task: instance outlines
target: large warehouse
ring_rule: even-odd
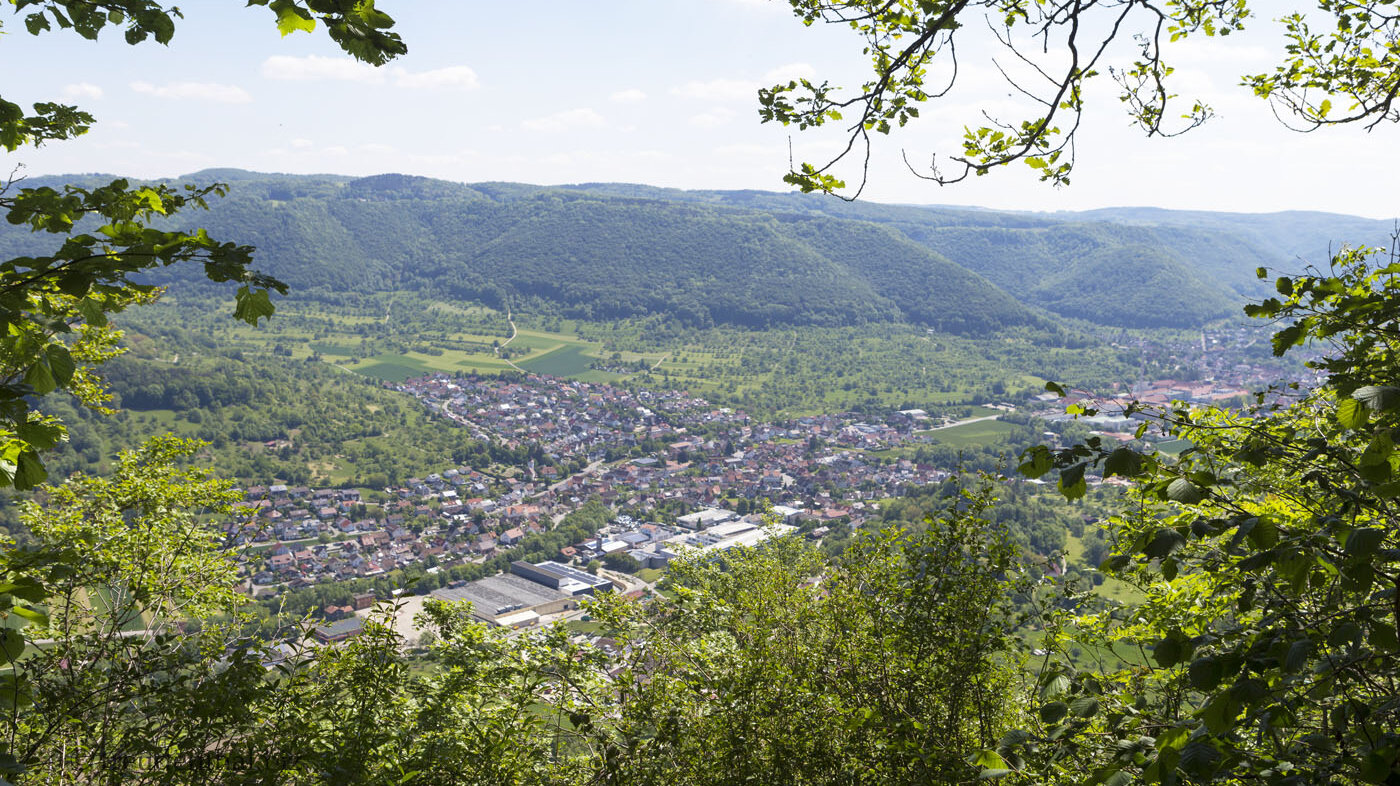
[[[472,613],[476,618],[505,627],[524,627],[535,624],[540,616],[578,608],[578,598],[547,586],[513,574],[500,574],[469,583],[459,588],[439,589],[432,592],[431,597],[446,601],[469,601],[473,604]]]
[[[516,561],[511,564],[512,573],[558,590],[563,593],[573,596],[584,594],[592,595],[601,592],[611,591],[614,587],[611,581],[554,561],[549,561],[533,564],[523,561]]]

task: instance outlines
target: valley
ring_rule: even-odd
[[[284,0],[168,5],[161,0],[10,0],[0,45],[8,77],[0,108],[0,615],[0,784],[616,786],[1129,786],[1351,786],[1400,783],[1400,330],[1400,246],[1383,125],[1400,119],[1400,18],[1388,3],[1141,3],[737,1],[523,6],[391,0]],[[1105,108],[1145,140],[1109,130]]]

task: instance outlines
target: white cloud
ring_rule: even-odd
[[[314,144],[311,140],[303,138],[291,139],[290,146],[297,149],[307,149],[313,147]]]
[[[474,70],[466,66],[451,66],[438,69],[414,73],[401,69],[394,69],[394,82],[397,87],[436,89],[473,89],[479,86],[478,76]]]
[[[589,108],[577,108],[579,109],[566,110],[547,116],[523,121],[522,126],[528,130],[537,131],[555,132],[581,128],[597,128],[605,126],[605,120],[599,113]]]
[[[766,158],[784,155],[786,151],[779,146],[748,143],[721,145],[713,150],[722,160],[736,157],[757,157]]]
[[[705,100],[748,100],[754,97],[758,88],[757,83],[745,80],[723,79],[715,79],[707,81],[690,81],[681,86],[670,89],[672,94],[684,97]]]
[[[138,81],[129,84],[133,91],[161,98],[181,100],[197,100],[221,103],[248,103],[252,101],[251,95],[241,87],[216,83],[194,82],[174,82],[156,86],[150,82]]]
[[[279,55],[269,57],[262,63],[261,72],[264,77],[283,80],[310,81],[332,80],[337,81],[349,81],[372,84],[380,84],[386,81],[382,71],[353,59],[312,55],[300,57]]]
[[[103,90],[98,86],[84,82],[65,85],[63,89],[63,94],[69,98],[76,98],[99,99],[103,97]]]
[[[735,113],[731,110],[722,107],[715,108],[707,112],[692,116],[690,119],[690,124],[703,128],[713,128],[727,124],[733,119]]]
[[[770,86],[774,84],[784,83],[805,78],[811,80],[816,76],[816,70],[811,64],[803,62],[796,62],[779,66],[767,72],[763,77],[764,86]]]
[[[343,146],[336,145],[336,146],[327,147],[322,152],[329,155],[343,156],[349,153],[349,149]]]
[[[401,67],[377,68],[348,58],[311,55],[299,57],[279,55],[267,58],[262,64],[261,73],[265,78],[298,81],[343,81],[377,85],[392,83],[396,87],[415,89],[473,89],[479,86],[478,75],[470,67],[459,65],[418,72],[413,72]]]
[[[636,103],[644,101],[647,97],[646,93],[639,89],[631,88],[612,93],[608,100],[617,103]]]
[[[817,72],[812,65],[802,62],[783,64],[770,70],[756,80],[719,78],[706,81],[692,80],[670,90],[670,94],[686,98],[709,101],[736,102],[749,102],[754,100],[760,88],[803,78],[812,79]]]

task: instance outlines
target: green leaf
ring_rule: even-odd
[[[24,383],[30,386],[37,395],[44,395],[56,390],[57,384],[48,365],[47,357],[37,360],[29,366],[24,375]]]
[[[32,450],[27,450],[20,453],[17,459],[17,466],[13,480],[15,488],[21,490],[31,489],[43,483],[48,477],[47,471],[36,453]]]
[[[969,764],[983,770],[1006,770],[1007,764],[1001,755],[994,750],[988,749],[983,749],[969,758]]]
[[[1305,329],[1302,325],[1294,324],[1276,333],[1272,338],[1273,355],[1282,356],[1293,346],[1301,344],[1305,335]]]
[[[1057,383],[1052,381],[1047,381],[1044,387],[1046,391],[1055,393],[1062,398],[1066,396],[1067,394],[1063,387]]]
[[[1375,527],[1361,527],[1352,531],[1348,537],[1344,549],[1346,554],[1350,557],[1363,559],[1372,557],[1379,549],[1384,541],[1386,533],[1383,528]]]
[[[45,353],[52,376],[58,386],[65,386],[70,382],[76,369],[76,365],[67,347],[61,344],[50,344],[46,349]]]
[[[1067,675],[1061,674],[1057,674],[1045,682],[1041,689],[1041,696],[1044,698],[1051,698],[1055,696],[1061,695],[1069,689],[1071,682]]]
[[[78,308],[84,319],[89,324],[98,327],[105,326],[109,322],[106,314],[98,303],[90,298],[85,298],[78,303]]]
[[[1055,724],[1066,716],[1069,711],[1069,706],[1063,702],[1055,701],[1040,706],[1039,715],[1042,721],[1048,724]]]
[[[1371,441],[1360,457],[1358,463],[1363,467],[1388,467],[1390,457],[1394,452],[1394,446],[1393,441],[1387,432],[1382,430],[1375,433]],[[1384,474],[1389,475],[1388,471]]]
[[[1144,457],[1136,451],[1126,447],[1120,447],[1111,452],[1104,462],[1104,476],[1109,477],[1115,475],[1126,477],[1135,477],[1141,474],[1144,461]]]
[[[1183,546],[1186,542],[1185,537],[1174,529],[1164,527],[1157,530],[1150,541],[1144,546],[1143,552],[1146,556],[1154,558],[1164,558]]]
[[[1098,699],[1092,696],[1082,696],[1070,702],[1069,707],[1070,712],[1077,717],[1082,718],[1090,718],[1097,714],[1100,705]]]
[[[1198,714],[1205,723],[1208,730],[1217,735],[1223,734],[1233,728],[1237,720],[1241,707],[1240,703],[1226,691],[1214,696]]]
[[[1043,445],[1037,445],[1025,451],[1022,455],[1025,460],[1018,466],[1018,471],[1023,475],[1032,479],[1041,477],[1053,468],[1053,458],[1048,448]]]
[[[315,30],[316,22],[309,14],[293,6],[289,6],[278,10],[277,26],[279,33],[284,37],[298,31],[311,32]]]
[[[1302,670],[1316,649],[1314,642],[1309,639],[1299,639],[1290,645],[1284,660],[1284,670],[1288,673],[1297,673]]]
[[[0,595],[10,595],[17,598],[34,603],[41,603],[47,600],[49,596],[48,590],[40,583],[32,578],[24,577],[13,581],[0,584]]]
[[[33,704],[34,699],[27,680],[12,674],[0,675],[0,708],[11,710],[26,707]]]
[[[1168,499],[1185,504],[1197,504],[1206,498],[1206,491],[1185,478],[1177,478],[1170,483],[1165,491]]]
[[[236,318],[255,326],[264,318],[272,316],[275,312],[275,308],[271,302],[269,292],[264,289],[252,290],[246,285],[239,288],[236,295],[236,301],[234,314]]]
[[[1120,769],[1106,776],[1102,782],[1106,786],[1128,786],[1133,780],[1132,776],[1126,771]]]
[[[1393,757],[1385,755],[1378,751],[1371,751],[1361,760],[1360,772],[1361,778],[1367,782],[1378,784],[1392,784],[1391,776],[1396,771],[1390,762]]]
[[[21,631],[11,628],[0,629],[0,652],[4,657],[6,661],[13,662],[23,653],[26,643]]]
[[[1159,734],[1156,740],[1156,747],[1160,750],[1178,750],[1186,744],[1190,735],[1190,729],[1183,727],[1174,727],[1165,730]]]
[[[16,436],[34,450],[39,451],[46,451],[54,448],[65,438],[65,429],[57,423],[37,421],[27,421],[14,427]]]
[[[1180,662],[1184,654],[1185,649],[1181,640],[1175,637],[1169,636],[1158,641],[1153,650],[1153,658],[1162,668],[1168,668]]]
[[[1066,499],[1072,501],[1083,497],[1087,491],[1087,486],[1084,476],[1087,465],[1082,462],[1061,470],[1058,485],[1059,490]]]
[[[1379,412],[1389,411],[1400,405],[1400,388],[1393,386],[1366,385],[1357,389],[1351,394],[1353,398],[1366,404],[1372,411]]]
[[[50,623],[49,617],[45,614],[31,608],[20,606],[11,608],[11,612],[23,618],[35,626],[42,628],[47,628]]]
[[[1252,544],[1256,547],[1262,549],[1269,549],[1277,545],[1279,538],[1279,532],[1277,524],[1271,519],[1267,517],[1259,517],[1254,519],[1246,534]]]
[[[1179,766],[1188,773],[1198,777],[1208,776],[1214,769],[1216,764],[1222,758],[1220,752],[1213,746],[1204,740],[1197,740],[1187,745],[1182,749],[1179,761]]]
[[[1336,420],[1344,429],[1356,429],[1365,425],[1369,414],[1367,405],[1355,399],[1345,399],[1338,404],[1336,412]]]

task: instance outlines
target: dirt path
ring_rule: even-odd
[[[511,329],[511,334],[509,338],[494,350],[495,354],[514,369],[523,373],[529,373],[528,371],[518,366],[510,359],[505,357],[501,357],[501,350],[510,344],[518,335],[518,329],[512,318],[512,313],[508,305],[507,315],[507,319]]]

